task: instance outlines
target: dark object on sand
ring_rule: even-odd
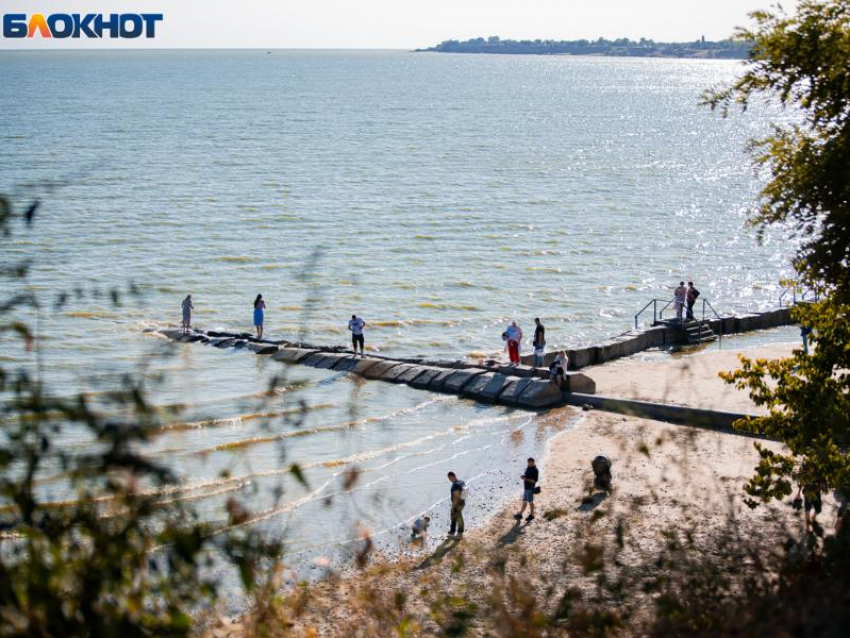
[[[611,470],[611,461],[603,455],[597,455],[591,463],[594,474],[594,488],[601,489],[607,491],[611,491],[611,483],[612,479]]]

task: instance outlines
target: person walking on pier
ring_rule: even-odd
[[[697,299],[701,293],[694,286],[693,282],[689,280],[686,295],[687,311],[687,315],[686,317],[688,321],[694,321],[695,319],[693,312],[693,309]]]
[[[682,322],[683,314],[683,310],[687,295],[687,289],[683,280],[674,292],[674,308],[676,312],[677,321]]]
[[[191,312],[194,308],[192,301],[192,295],[188,294],[182,303],[182,329],[185,334],[190,330],[191,320]]]
[[[514,320],[505,332],[509,357],[511,364],[516,365],[520,364],[520,358],[521,342],[523,335],[522,331]]]
[[[523,482],[523,488],[522,503],[520,511],[513,517],[518,521],[520,521],[527,505],[529,506],[529,514],[525,521],[530,522],[535,519],[534,512],[534,494],[539,491],[536,485],[539,479],[539,471],[533,458],[527,458],[527,466],[524,473],[520,477]]]
[[[259,339],[263,339],[264,312],[266,305],[261,294],[258,294],[254,302],[253,321]]]
[[[533,345],[534,347],[534,367],[542,367],[544,363],[545,332],[545,328],[538,317],[534,319],[536,325],[535,329]]]
[[[355,355],[357,354],[357,348],[359,343],[361,357],[364,355],[364,340],[363,329],[365,325],[365,321],[353,314],[351,319],[348,323],[348,328],[352,334],[352,345]]]
[[[466,487],[465,482],[457,478],[455,472],[449,471],[447,475],[451,483],[450,494],[451,501],[450,520],[450,528],[448,536],[451,538],[462,539],[465,527],[464,523],[463,512],[465,505]]]

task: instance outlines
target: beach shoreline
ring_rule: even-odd
[[[759,537],[776,550],[790,529],[800,531],[803,515],[783,502],[751,509],[743,503],[743,485],[752,474],[759,455],[749,437],[591,410],[580,415],[573,428],[554,434],[547,442],[540,466],[542,493],[536,497],[536,520],[530,523],[513,520],[520,500],[519,480],[504,489],[517,490],[502,508],[476,528],[468,530],[463,542],[443,541],[435,549],[413,556],[375,556],[367,568],[311,586],[311,609],[302,611],[295,626],[324,635],[341,635],[359,622],[370,622],[364,606],[352,603],[365,588],[373,594],[390,596],[393,591],[413,591],[425,581],[433,591],[461,591],[473,598],[485,592],[492,577],[488,567],[494,554],[505,554],[508,568],[526,570],[539,595],[545,582],[562,582],[566,557],[592,538],[612,539],[621,525],[630,541],[620,560],[635,565],[664,549],[667,530],[678,529],[689,532],[700,547],[710,547],[734,524],[736,533]],[[757,358],[789,355],[794,345],[788,343],[702,353],[696,355],[647,361],[632,357],[594,370],[603,388],[682,401],[703,407],[712,400],[752,410],[747,397],[727,396],[713,380],[719,370],[734,369],[739,354]],[[590,461],[601,452],[613,461],[613,490],[609,495],[594,489]],[[822,525],[831,526],[835,505],[831,498],[825,498]],[[572,583],[583,589],[592,586],[584,575],[571,572]],[[240,621],[214,635],[240,635]],[[761,441],[761,445],[777,450],[783,448],[779,442]],[[430,621],[425,616],[417,619],[425,629]],[[416,617],[418,606],[412,603],[408,612]],[[567,417],[556,410],[552,418]]]

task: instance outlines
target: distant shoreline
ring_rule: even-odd
[[[572,55],[606,57],[638,57],[661,58],[712,59],[747,59],[752,48],[749,42],[738,40],[707,41],[703,38],[693,42],[679,43],[663,43],[641,38],[638,42],[623,38],[615,40],[598,39],[593,41],[587,40],[558,41],[552,40],[503,40],[496,36],[486,38],[477,38],[464,41],[447,40],[433,47],[413,51],[415,52],[462,53],[522,55]]]

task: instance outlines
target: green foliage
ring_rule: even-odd
[[[152,432],[161,425],[146,397],[145,378],[128,377],[107,396],[107,404],[96,410],[84,394],[70,398],[53,396],[37,370],[11,369],[0,363],[0,636],[186,636],[193,632],[193,615],[215,603],[218,589],[211,568],[213,554],[231,560],[242,575],[246,588],[255,586],[264,557],[278,556],[279,546],[261,541],[252,531],[241,529],[218,537],[177,500],[164,497],[159,489],[174,481],[168,469],[145,457],[141,451]],[[28,271],[26,264],[12,264],[0,273],[13,292],[0,300],[0,332],[19,336],[22,348],[37,350],[37,337],[17,316],[23,310],[38,312],[41,304],[22,284]],[[19,223],[29,228],[38,206],[33,203],[18,215],[7,198],[0,196],[0,232],[10,238]],[[43,480],[57,480],[68,489],[68,500],[56,504],[44,501]],[[79,450],[55,443],[69,432],[86,444]],[[244,509],[233,506],[229,522],[234,525]],[[107,294],[117,305],[125,295],[116,289]],[[67,301],[60,295],[57,305]]]
[[[729,383],[748,391],[757,404],[768,409],[768,415],[737,424],[746,430],[781,440],[789,449],[785,454],[757,446],[761,457],[755,476],[747,483],[748,504],[787,497],[797,482],[810,495],[836,488],[850,494],[850,397],[850,182],[850,0],[802,0],[795,15],[762,11],[754,13],[755,29],[741,31],[738,35],[754,44],[747,70],[733,85],[706,97],[708,104],[725,112],[735,103],[745,109],[756,96],[775,101],[792,110],[792,124],[775,125],[771,136],[751,142],[750,150],[757,164],[769,172],[770,179],[762,191],[759,206],[750,222],[762,232],[771,225],[780,225],[802,238],[795,265],[802,283],[828,293],[824,301],[795,309],[797,320],[813,329],[814,354],[797,351],[792,358],[776,361],[742,359],[742,369],[722,377]]]
[[[794,311],[804,324],[815,329],[811,338],[814,348],[808,355],[798,348],[792,357],[779,360],[752,360],[742,356],[742,368],[731,373],[721,373],[722,377],[739,388],[748,390],[756,404],[768,409],[767,415],[749,419],[738,426],[781,441],[788,447],[788,452],[777,452],[757,445],[761,457],[755,474],[747,484],[746,491],[752,497],[747,504],[754,506],[758,500],[765,501],[784,498],[793,492],[792,481],[815,492],[824,493],[835,488],[850,493],[850,376],[850,309],[833,298],[816,304],[798,307]]]
[[[738,37],[753,43],[747,71],[731,86],[706,96],[706,103],[727,113],[733,104],[745,109],[757,97],[777,100],[793,112],[792,123],[774,126],[771,136],[752,142],[750,149],[758,165],[769,173],[770,181],[763,190],[760,205],[751,222],[762,231],[771,224],[789,224],[803,239],[797,266],[809,283],[821,282],[846,288],[850,285],[848,270],[850,263],[850,71],[850,0],[801,0],[795,15],[762,11],[752,14],[756,24],[755,29],[739,31]]]

